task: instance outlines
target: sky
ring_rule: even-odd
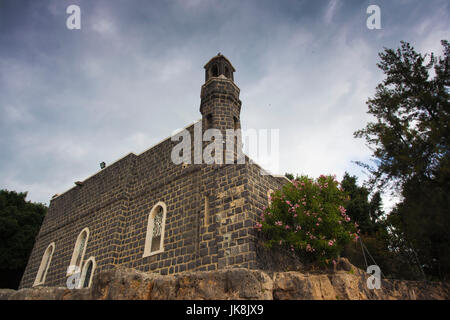
[[[377,68],[378,54],[386,48],[398,48],[401,40],[410,42],[417,51],[442,54],[440,40],[449,39],[450,23],[450,2],[446,0],[391,0],[387,1],[335,0],[283,0],[279,1],[251,0],[170,0],[164,1],[120,0],[44,0],[40,1],[0,0],[0,188],[28,193],[27,200],[48,204],[52,196],[72,188],[75,181],[82,181],[100,170],[99,163],[103,161],[109,164],[131,152],[138,154],[200,118],[200,89],[204,81],[204,64],[219,52],[226,56],[236,69],[234,79],[241,92],[241,124],[243,129],[279,129],[279,165],[277,174],[292,173],[316,177],[322,174],[336,174],[339,180],[345,172],[358,176],[358,182],[362,184],[369,176],[354,161],[370,162],[371,151],[362,139],[353,138],[353,132],[364,127],[372,118],[367,113],[366,100],[374,95],[376,85],[383,80],[383,72]],[[79,5],[81,12],[81,29],[68,29],[66,8],[72,4]],[[366,12],[369,5],[377,5],[380,9],[381,29],[368,29],[366,22],[371,15]],[[392,206],[394,200],[385,195],[386,207]]]

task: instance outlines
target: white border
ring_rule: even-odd
[[[148,217],[147,228],[145,243],[143,257],[151,256],[160,253],[164,251],[164,242],[165,224],[167,211],[167,207],[165,203],[161,201],[155,204],[150,213]],[[159,250],[151,252],[151,248],[153,233],[154,221],[154,217],[156,213],[156,209],[161,206],[163,209],[163,216],[162,220],[161,233],[160,246]]]
[[[79,234],[76,241],[70,263],[66,276],[68,276],[72,275],[78,271],[78,273],[81,269],[81,266],[83,266],[83,260],[86,249],[88,244],[89,236],[90,232],[88,227],[85,227]],[[79,247],[81,239],[81,237],[84,232],[86,232],[86,236],[85,245],[82,253],[79,252]],[[81,255],[80,261],[80,265],[78,266],[75,264],[77,259],[77,257],[80,253]]]
[[[88,288],[91,286],[95,269],[96,269],[96,264],[95,257],[91,256],[85,261],[81,275],[79,284],[79,288]],[[88,285],[88,287],[83,287],[85,280],[87,270],[87,266],[89,262],[92,262],[92,269]]]
[[[53,242],[49,244],[49,245],[44,252],[43,256],[41,260],[40,266],[37,273],[33,286],[37,286],[45,283],[45,281],[48,270],[50,266],[52,257],[55,250],[55,243]],[[44,269],[47,264],[47,267],[44,271]],[[42,278],[42,281],[39,281],[40,278]],[[51,249],[50,253],[48,250]]]

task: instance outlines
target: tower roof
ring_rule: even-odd
[[[228,59],[223,55],[219,52],[216,56],[212,57],[205,65],[204,68],[207,69],[211,63],[217,60],[225,60],[229,65],[232,69],[232,72],[234,72],[236,71],[234,67]]]

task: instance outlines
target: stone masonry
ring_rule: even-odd
[[[177,274],[188,271],[208,271],[234,267],[261,269],[264,264],[257,252],[258,241],[254,227],[264,206],[268,203],[268,189],[277,190],[287,181],[284,177],[261,174],[261,168],[246,157],[243,164],[174,164],[171,160],[171,151],[179,143],[168,138],[139,155],[129,154],[63,193],[52,198],[49,209],[36,240],[19,288],[33,287],[46,248],[54,241],[55,248],[42,286],[66,287],[67,273],[78,237],[83,228],[90,228],[82,263],[93,256],[96,263],[93,274],[119,267],[135,269],[142,272],[157,272],[162,275]],[[202,128],[216,128],[222,131],[240,128],[240,111],[239,88],[235,85],[233,76],[234,68],[225,56],[218,54],[205,65],[205,83],[202,87],[200,108]],[[164,230],[163,251],[156,254],[144,257],[144,249],[150,212],[157,202],[163,202],[167,208]],[[186,127],[193,137],[195,124]]]

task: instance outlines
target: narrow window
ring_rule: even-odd
[[[268,202],[268,206],[271,206],[272,202],[272,198],[273,190],[271,189],[270,188],[267,192]]]
[[[204,206],[204,226],[208,226],[209,224],[209,197],[206,193],[205,197]]]
[[[206,118],[206,129],[211,129],[213,126],[213,119],[212,114],[208,114]]]
[[[85,263],[83,267],[83,269],[80,280],[80,284],[81,288],[87,288],[91,285],[94,272],[96,265],[95,259],[94,257],[90,257]]]
[[[212,75],[213,77],[217,77],[219,76],[219,72],[217,64],[216,66],[215,64],[212,68]]]
[[[234,137],[234,147],[235,156],[235,160],[237,159],[237,155],[239,152],[238,138],[238,134],[236,133]],[[239,122],[237,118],[235,117],[233,117],[234,124],[234,128],[235,132],[239,129]]]
[[[230,75],[229,70],[227,66],[225,66],[225,76],[228,78],[230,78]]]
[[[45,283],[46,276],[50,265],[55,246],[54,242],[52,242],[47,248],[45,251],[41,261],[35,281],[33,285],[34,286],[40,285]]]
[[[150,213],[148,218],[146,238],[143,257],[151,255],[162,252],[164,249],[164,236],[166,213],[166,205],[162,202],[158,202],[152,209]]]
[[[74,250],[72,256],[69,268],[68,267],[67,275],[71,275],[77,272],[81,272],[81,268],[83,264],[83,258],[86,250],[89,234],[89,229],[85,227],[80,233],[75,244]]]

